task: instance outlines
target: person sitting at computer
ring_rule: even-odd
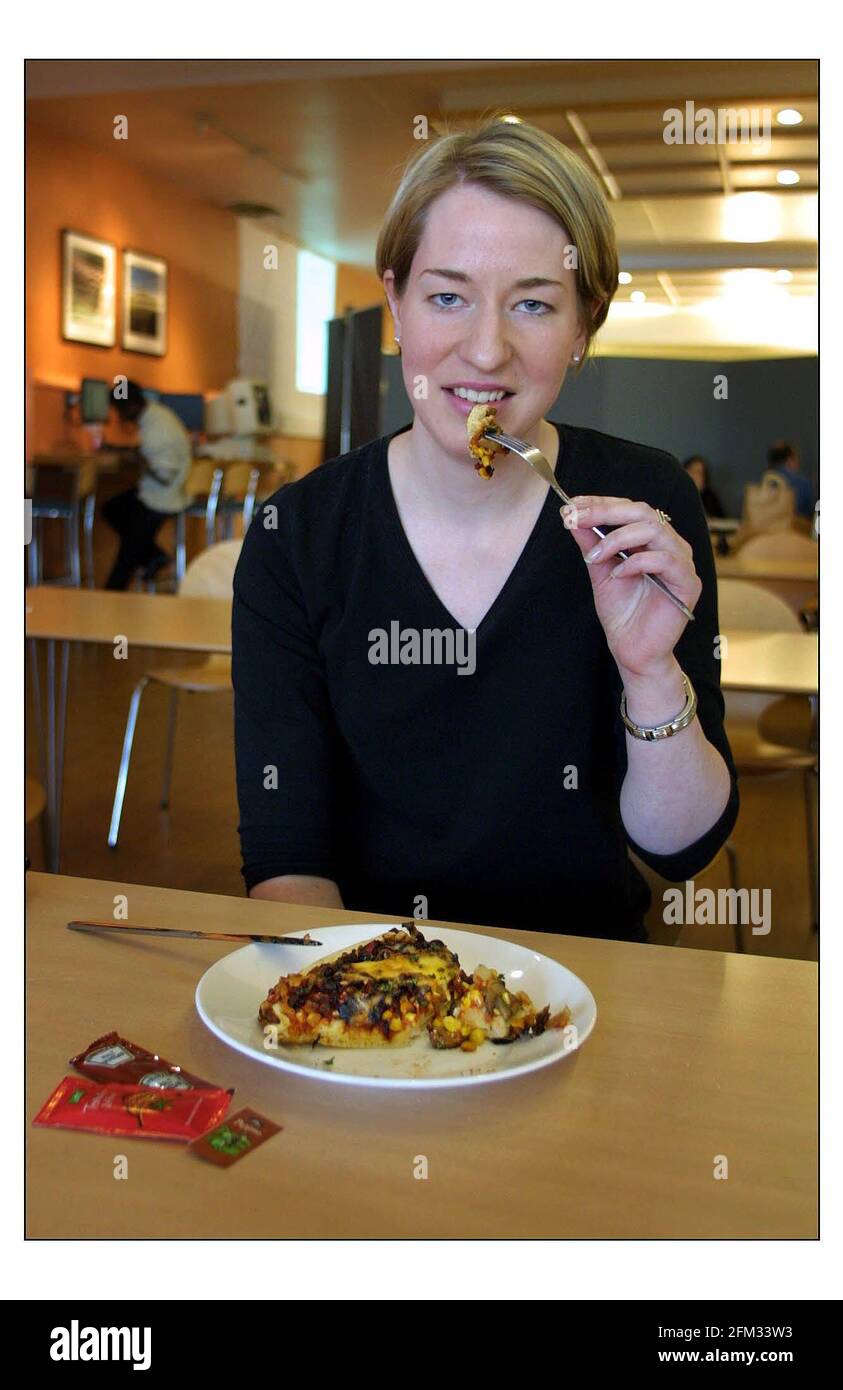
[[[137,425],[143,470],[138,484],[108,500],[102,508],[103,516],[120,537],[120,548],[105,587],[114,590],[126,590],[138,568],[143,567],[143,579],[148,582],[172,558],[156,544],[156,533],[164,522],[184,509],[188,501],[184,486],[191,464],[191,447],[188,433],[174,412],[159,402],[148,402],[138,383],[122,381],[112,390],[112,403],[122,421]]]

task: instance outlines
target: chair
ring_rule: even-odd
[[[223,470],[214,460],[198,459],[193,462],[185,484],[185,491],[188,497],[188,504],[176,518],[176,583],[180,586],[186,575],[186,520],[188,516],[205,518],[206,546],[212,546],[216,539],[216,514],[223,477]]]
[[[236,514],[242,515],[242,532],[244,536],[253,516],[260,477],[260,470],[254,462],[239,460],[225,464],[217,515],[222,521],[223,539],[230,540],[233,533],[233,519]]]
[[[161,807],[166,808],[169,804],[178,698],[179,693],[200,694],[224,693],[231,690],[231,659],[227,655],[211,654],[197,665],[149,670],[136,685],[131,697],[108,836],[109,848],[117,846],[135,730],[142,696],[147,685],[152,683],[170,690],[170,701]],[[234,571],[243,541],[239,539],[217,543],[202,552],[190,563],[179,591],[180,596],[231,599]]]
[[[735,561],[737,567],[751,567],[759,562],[767,561],[784,562],[790,561],[803,562],[810,562],[818,566],[818,544],[809,537],[794,530],[754,536],[747,541],[736,554]]]
[[[50,468],[50,490],[42,488],[43,471],[36,465],[27,470],[27,488],[32,504],[32,535],[28,551],[28,582],[32,585],[43,582],[43,524],[45,520],[60,520],[65,526],[64,544],[67,572],[60,582],[77,587],[81,585],[80,524],[81,518],[85,543],[86,582],[90,588],[94,582],[93,547],[92,539],[95,508],[97,474],[96,461],[86,460],[78,467]]]
[[[774,694],[728,691],[724,693],[726,709],[726,732],[739,775],[746,778],[759,778],[792,772],[802,773],[805,802],[808,858],[812,898],[812,916],[816,925],[816,853],[812,801],[812,778],[819,771],[814,749],[779,743],[765,737],[762,726],[765,715],[775,706],[780,712],[784,706],[802,703],[791,696],[787,701]],[[784,601],[761,586],[744,580],[720,579],[718,583],[720,630],[758,630],[801,633],[803,629],[797,616]]]

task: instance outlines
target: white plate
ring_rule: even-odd
[[[319,1080],[374,1087],[436,1088],[500,1080],[540,1069],[561,1059],[584,1042],[596,1023],[596,1005],[590,990],[576,975],[548,957],[511,942],[474,933],[420,926],[428,940],[438,939],[456,953],[468,974],[482,963],[504,974],[511,990],[525,989],[538,1009],[549,1003],[552,1015],[567,1005],[572,1011],[572,1026],[506,1045],[483,1044],[475,1053],[432,1049],[426,1033],[399,1049],[343,1049],[282,1045],[270,1051],[263,1046],[263,1029],[257,1017],[260,1004],[281,975],[304,969],[317,960],[389,931],[390,925],[378,924],[319,928],[316,934],[323,945],[312,952],[303,947],[251,944],[219,959],[203,976],[196,989],[196,1006],[203,1021],[223,1042],[268,1065]]]

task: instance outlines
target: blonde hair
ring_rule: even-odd
[[[471,130],[445,134],[423,147],[407,164],[388,209],[377,243],[376,268],[380,280],[388,269],[394,273],[396,295],[403,294],[431,204],[448,189],[465,182],[526,203],[549,215],[564,231],[576,250],[576,287],[583,325],[588,335],[581,367],[589,354],[594,337],[605,320],[618,284],[618,259],[614,227],[602,187],[583,161],[550,135],[530,124],[504,119],[503,113],[494,113]]]

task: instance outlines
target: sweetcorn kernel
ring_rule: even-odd
[[[443,1025],[447,1031],[452,1032],[452,1033],[458,1031],[460,1026],[457,1020],[453,1017],[449,1015],[443,1019]]]
[[[400,1019],[393,1017],[390,1021],[390,1031],[395,1032],[400,1031],[402,1026]]]
[[[476,1046],[482,1044],[485,1040],[485,1034],[483,1030],[479,1028],[475,1028],[471,1032],[469,1036],[471,1042],[473,1042]]]

